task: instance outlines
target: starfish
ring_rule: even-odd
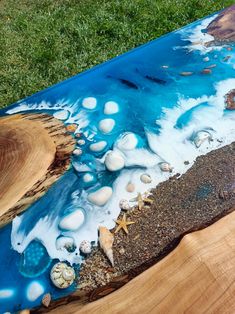
[[[115,221],[118,225],[115,231],[116,234],[119,230],[123,229],[127,235],[128,233],[128,231],[127,226],[136,223],[132,221],[127,221],[126,219],[126,215],[125,212],[122,218],[122,220],[117,220]]]
[[[137,201],[138,205],[138,209],[141,210],[143,209],[145,204],[152,204],[153,202],[153,200],[149,198],[145,197],[142,196],[141,193],[138,193],[137,197],[130,201]]]

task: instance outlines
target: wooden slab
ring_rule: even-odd
[[[235,313],[235,307],[235,211],[204,230],[186,235],[175,250],[157,264],[146,271],[117,291],[99,300],[83,306],[75,302],[54,309],[50,313],[62,314],[105,313],[188,313]]]
[[[13,219],[16,215],[25,210],[27,206],[43,195],[47,190],[61,175],[69,166],[71,153],[74,148],[74,139],[68,134],[62,122],[46,114],[17,114],[15,115],[7,116],[0,119],[0,214],[0,226],[4,225]]]

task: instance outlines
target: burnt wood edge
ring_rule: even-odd
[[[84,305],[87,303],[92,302],[101,298],[111,293],[120,288],[137,276],[161,260],[177,247],[180,242],[184,236],[190,233],[204,229],[235,210],[235,203],[233,207],[228,210],[223,212],[216,216],[211,220],[197,228],[192,228],[187,231],[179,236],[172,241],[156,256],[152,258],[146,262],[122,275],[115,278],[111,281],[107,285],[99,287],[91,291],[85,290],[86,289],[79,290],[79,286],[77,291],[65,297],[56,300],[52,300],[49,307],[42,306],[32,309],[31,312],[36,314],[43,313],[48,313],[53,310],[63,305],[66,305],[73,302],[79,303],[79,305]]]

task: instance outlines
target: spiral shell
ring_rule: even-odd
[[[164,172],[172,172],[173,168],[168,162],[163,162],[159,163],[159,165],[160,169]]]
[[[193,141],[196,147],[198,148],[206,141],[211,141],[212,139],[212,134],[211,136],[210,132],[203,130],[199,131],[198,131],[195,135],[193,139]]]
[[[57,262],[52,268],[50,273],[50,277],[53,283],[57,288],[64,289],[70,286],[71,286],[75,279],[75,273],[74,269],[70,266],[63,262]]]

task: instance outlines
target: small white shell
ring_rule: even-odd
[[[90,254],[92,249],[92,247],[90,241],[86,240],[83,240],[80,244],[79,248],[82,253],[85,254]]]
[[[129,203],[126,199],[122,199],[121,201],[120,199],[119,206],[122,210],[123,210],[127,211],[131,209],[129,208],[131,208]]]
[[[74,155],[76,156],[80,156],[82,153],[82,149],[80,148],[76,148],[73,152]]]
[[[129,182],[126,187],[126,191],[130,193],[134,192],[135,191],[135,187],[134,183]]]
[[[140,179],[143,183],[148,184],[152,182],[151,176],[145,173],[141,175],[140,178]]]
[[[196,147],[198,148],[206,141],[210,141],[212,139],[212,135],[207,131],[203,130],[202,131],[198,131],[195,135],[193,141]]]
[[[70,286],[71,286],[75,279],[75,272],[73,268],[73,267],[67,265],[66,263],[62,262],[57,262],[52,268],[50,273],[50,277],[53,283],[57,288],[64,289]]]
[[[77,144],[80,145],[85,145],[86,141],[85,143],[85,140],[81,139],[77,141]]]
[[[164,172],[172,172],[173,168],[171,166],[168,162],[163,162],[159,163],[159,165],[160,169]]]

